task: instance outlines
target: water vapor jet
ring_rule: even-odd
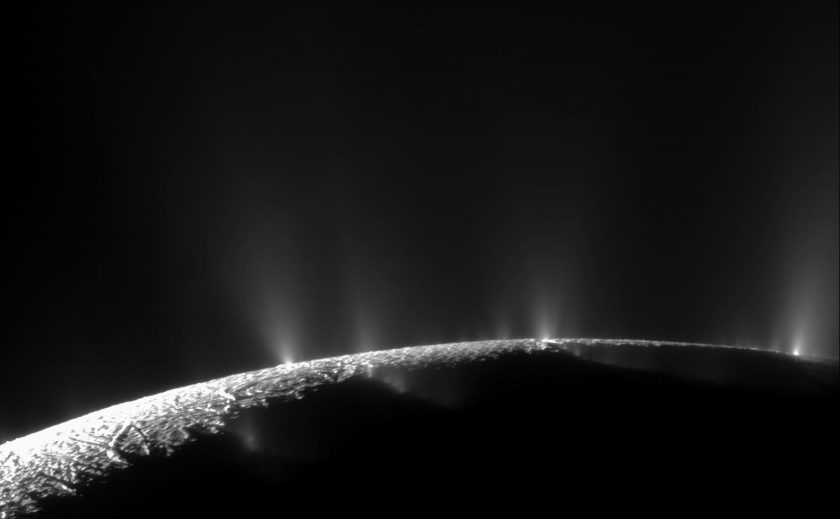
[[[0,445],[0,508],[8,519],[36,512],[45,504],[80,496],[78,490],[111,483],[109,478],[119,471],[130,474],[136,465],[180,455],[190,444],[231,432],[246,452],[269,458],[277,450],[297,456],[301,452],[278,440],[275,434],[261,434],[251,411],[263,408],[296,409],[303,422],[318,414],[325,401],[312,407],[292,407],[328,390],[332,396],[331,413],[340,413],[345,406],[365,405],[374,396],[385,407],[367,411],[368,416],[381,416],[384,408],[394,413],[410,403],[426,419],[456,415],[434,411],[437,406],[453,410],[476,403],[471,412],[490,412],[490,423],[500,427],[499,407],[492,404],[500,399],[519,421],[526,418],[520,410],[532,398],[542,402],[528,416],[561,406],[568,413],[582,413],[581,425],[596,418],[586,399],[570,397],[570,391],[584,390],[601,395],[601,406],[620,400],[631,390],[630,400],[613,411],[625,413],[630,402],[635,410],[656,398],[672,413],[674,403],[703,390],[719,396],[724,388],[739,399],[732,407],[733,416],[741,415],[743,399],[765,405],[776,420],[780,404],[809,399],[831,407],[838,385],[837,364],[750,349],[703,344],[628,340],[556,338],[474,342],[418,346],[326,358],[246,372],[183,387],[97,411]],[[308,456],[323,456],[304,429],[287,420],[288,413],[277,413],[285,440],[310,448]],[[626,375],[627,367],[653,373],[649,379]],[[662,418],[662,409],[654,405],[648,419]],[[533,392],[542,387],[554,387],[556,391],[543,396]],[[325,439],[334,437],[333,431],[319,431]],[[686,385],[688,380],[712,386]],[[521,454],[522,444],[510,447]],[[725,407],[730,393],[718,404]],[[512,401],[506,400],[508,393],[517,395]],[[697,412],[689,405],[691,419]],[[651,394],[651,383],[659,389]],[[774,395],[781,396],[777,406]]]

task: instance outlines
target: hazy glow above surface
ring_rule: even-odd
[[[139,4],[113,3],[107,11],[75,3],[23,2],[12,16],[9,125],[10,180],[4,188],[6,268],[4,341],[8,346],[0,381],[0,438],[160,389],[271,365],[397,346],[515,337],[628,337],[756,347],[801,357],[839,357],[840,181],[838,1],[808,2],[623,2],[606,9],[592,2],[559,3],[536,10],[512,1],[503,6],[441,4],[368,10],[343,3],[326,6],[264,2],[245,8],[219,3],[156,9]]]

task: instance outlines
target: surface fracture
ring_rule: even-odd
[[[0,445],[0,519],[7,519],[37,512],[43,500],[74,495],[87,486],[103,482],[114,472],[130,467],[135,459],[155,455],[169,456],[186,444],[203,436],[224,433],[242,410],[302,398],[319,388],[361,377],[373,377],[378,368],[415,370],[497,359],[506,355],[539,352],[575,353],[578,348],[589,346],[717,346],[670,342],[591,339],[521,339],[432,345],[369,352],[283,365],[229,376],[179,388],[110,407],[82,416]]]

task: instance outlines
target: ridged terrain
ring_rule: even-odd
[[[537,340],[524,339],[432,345],[370,352],[285,365],[234,375],[171,390],[97,411],[0,445],[0,517],[6,519],[37,512],[44,501],[74,495],[81,489],[104,482],[115,472],[128,469],[139,460],[151,456],[171,456],[187,443],[205,437],[224,433],[242,410],[300,399],[321,388],[356,379],[373,378],[386,381],[383,370],[421,370],[455,366],[462,363],[491,362],[508,356],[534,353],[568,355],[609,363],[610,359],[597,352],[597,348],[614,349],[619,346],[642,348],[664,347],[672,349],[723,348],[708,345],[646,341],[583,339]],[[836,384],[836,380],[829,380],[828,385]]]

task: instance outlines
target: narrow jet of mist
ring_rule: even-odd
[[[561,2],[540,11],[510,1],[505,7],[441,5],[368,9],[347,3],[293,6],[289,3],[173,5],[161,10],[135,5],[26,2],[10,15],[8,178],[1,207],[5,251],[3,343],[8,346],[0,392],[15,396],[0,404],[0,437],[177,386],[276,364],[398,346],[500,338],[593,337],[725,344],[835,359],[840,355],[838,283],[838,113],[838,2],[805,0],[798,2],[623,2],[606,8],[599,3]]]

